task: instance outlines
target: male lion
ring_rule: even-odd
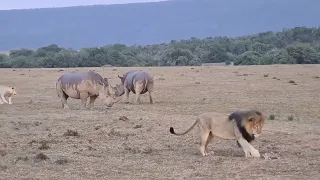
[[[0,104],[6,103],[8,104],[12,104],[12,97],[17,94],[17,93],[14,87],[10,86],[0,85]],[[4,98],[7,97],[8,97],[9,102]]]
[[[245,157],[260,157],[259,151],[254,148],[250,143],[254,138],[260,135],[262,128],[264,124],[264,118],[261,112],[254,110],[240,110],[232,113],[228,116],[228,114],[219,113],[213,112],[209,112],[203,113],[198,116],[193,124],[189,129],[182,133],[178,133],[174,132],[174,128],[170,126],[170,133],[177,135],[183,135],[187,133],[197,124],[198,124],[200,138],[201,140],[201,144],[199,148],[200,152],[203,156],[208,156],[208,145],[214,136],[221,138],[221,139],[232,140],[236,139],[243,149],[245,153]]]

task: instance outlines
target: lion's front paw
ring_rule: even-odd
[[[251,153],[249,151],[245,151],[245,157],[252,157]]]
[[[257,158],[261,157],[261,156],[258,150],[254,149],[253,149],[251,153],[251,154],[253,157],[257,157]]]

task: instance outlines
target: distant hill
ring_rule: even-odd
[[[317,7],[320,7],[320,1],[310,0],[206,0],[172,0],[165,2],[128,4],[122,5],[108,5],[73,7],[63,8],[53,8],[22,10],[14,10],[0,11],[0,50],[6,50],[22,48],[37,48],[51,44],[55,44],[68,48],[78,49],[84,47],[91,47],[117,43],[121,43],[129,45],[138,44],[142,45],[164,43],[172,40],[189,39],[192,37],[203,38],[207,37],[224,36],[233,37],[267,31],[280,31],[284,28],[290,28],[298,26],[304,26],[311,27],[320,25],[320,12]]]

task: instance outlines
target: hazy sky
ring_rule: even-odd
[[[72,6],[83,5],[104,4],[123,4],[128,3],[145,2],[149,2],[166,1],[164,0],[1,0],[0,6],[0,10],[15,9],[39,8],[50,7],[63,7]]]

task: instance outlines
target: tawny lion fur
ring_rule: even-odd
[[[0,104],[6,103],[11,105],[12,103],[12,97],[16,95],[17,95],[17,93],[15,89],[15,87],[11,86],[0,85]],[[8,101],[4,98],[7,97],[8,97]]]
[[[254,138],[260,135],[264,124],[265,119],[261,112],[254,110],[245,110],[241,111],[236,111],[230,114],[230,115],[222,113],[212,112],[207,112],[200,114],[190,128],[185,131],[186,132],[178,133],[174,132],[174,128],[170,126],[170,133],[177,135],[183,135],[187,133],[197,125],[199,129],[199,133],[201,141],[199,149],[200,153],[204,156],[208,156],[208,145],[213,138],[215,136],[222,139],[229,140],[236,140],[240,144],[244,151],[246,157],[260,157],[259,151],[253,147],[250,143]]]

